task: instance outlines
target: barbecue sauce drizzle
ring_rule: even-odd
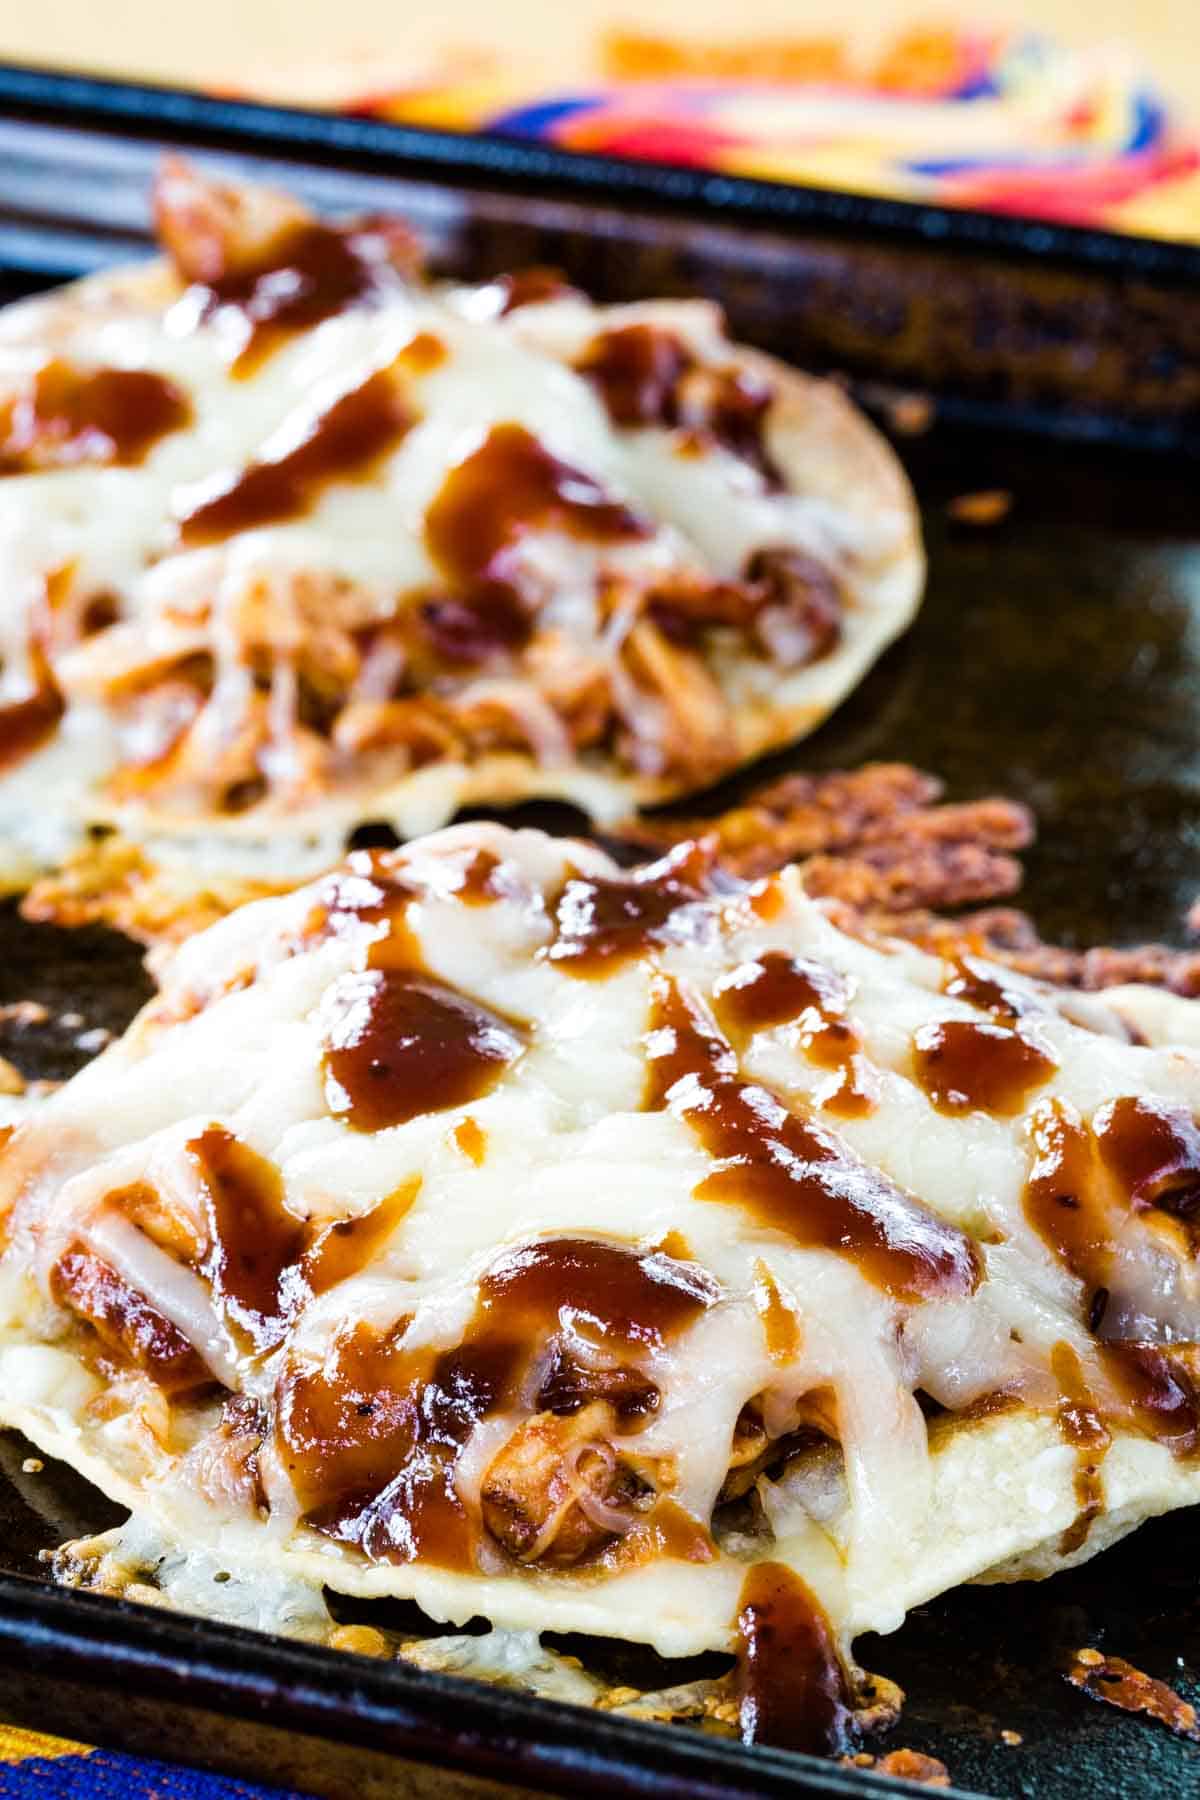
[[[222,1127],[212,1126],[186,1147],[198,1180],[207,1231],[207,1250],[198,1271],[208,1283],[216,1306],[234,1336],[254,1354],[268,1350],[284,1338],[292,1317],[309,1293],[297,1285],[306,1234],[305,1223],[285,1207],[282,1178],[275,1165]]]
[[[377,370],[305,424],[299,433],[288,431],[284,442],[240,470],[205,481],[179,494],[178,534],[182,545],[193,546],[215,543],[235,533],[302,516],[311,509],[328,484],[367,477],[401,441],[415,420],[403,399],[394,370]]]
[[[1048,1080],[1058,1066],[1025,1018],[1035,1008],[1021,991],[1009,987],[972,957],[956,958],[944,991],[991,1014],[988,1023],[952,1018],[921,1027],[913,1037],[915,1077],[937,1109],[952,1116],[978,1109],[1005,1118],[1021,1111],[1030,1092]]]
[[[208,1284],[217,1309],[241,1350],[250,1355],[262,1355],[280,1345],[307,1301],[356,1272],[381,1251],[421,1189],[420,1176],[412,1178],[363,1214],[316,1226],[287,1209],[280,1173],[273,1163],[220,1126],[211,1126],[186,1149],[197,1176],[206,1226],[206,1245],[195,1268]]]
[[[1023,1205],[1028,1221],[1074,1275],[1084,1282],[1090,1294],[1106,1289],[1113,1249],[1107,1206],[1097,1190],[1096,1157],[1093,1136],[1071,1107],[1057,1097],[1041,1100],[1030,1115],[1028,1130],[1035,1155],[1025,1186]]]
[[[493,649],[520,649],[532,631],[532,619],[523,595],[513,554],[528,532],[553,529],[590,543],[614,544],[645,539],[652,527],[623,503],[613,500],[591,476],[551,455],[522,425],[504,423],[493,426],[480,445],[451,471],[425,512],[425,537],[430,556],[450,583],[454,599],[468,617],[452,629],[438,625],[437,601],[430,603],[431,636],[454,656],[456,639],[462,646],[461,660],[474,660]]]
[[[231,372],[240,378],[252,374],[266,358],[295,335],[353,307],[379,303],[404,290],[405,277],[396,260],[402,237],[394,225],[369,223],[340,228],[317,221],[303,221],[280,234],[256,264],[227,271],[211,282],[192,284],[174,309],[173,320],[185,330],[212,323],[232,340]]]
[[[1083,1316],[1095,1340],[1094,1373],[1063,1363],[1064,1344],[1057,1347],[1051,1366],[1063,1395],[1058,1417],[1066,1439],[1077,1446],[1082,1471],[1103,1459],[1101,1436],[1112,1422],[1156,1440],[1180,1458],[1200,1452],[1200,1388],[1190,1346],[1107,1338],[1103,1333],[1117,1264],[1117,1234],[1127,1229],[1152,1229],[1187,1260],[1196,1254],[1194,1212],[1200,1192],[1200,1132],[1189,1113],[1134,1096],[1121,1096],[1099,1107],[1088,1124],[1060,1099],[1046,1099],[1035,1108],[1028,1125],[1035,1155],[1024,1190],[1024,1210],[1031,1225],[1083,1286]],[[1082,1530],[1099,1508],[1100,1494],[1080,1490]],[[1107,1392],[1097,1397],[1097,1380]]]
[[[723,446],[759,471],[769,489],[780,490],[786,485],[766,446],[766,422],[776,394],[770,384],[755,372],[732,365],[715,369],[699,361],[681,338],[654,325],[640,322],[596,335],[575,363],[576,369],[596,388],[613,422],[621,427],[658,426],[686,432],[685,443],[710,442]]]
[[[785,1232],[799,1243],[849,1254],[869,1280],[902,1300],[970,1295],[978,1284],[982,1268],[974,1244],[853,1154],[826,1128],[791,1111],[769,1090],[740,1078],[737,1055],[727,1038],[690,1003],[671,979],[660,975],[654,980],[651,1025],[646,1041],[648,1077],[644,1104],[649,1111],[672,1107],[721,1163],[695,1190],[702,1199],[739,1205],[757,1224]],[[711,842],[682,843],[657,862],[622,878],[571,878],[556,903],[556,937],[546,954],[571,974],[595,979],[662,944],[693,940],[715,926],[709,906],[720,879]],[[753,977],[740,1003],[733,985],[723,995],[739,1024],[761,1022],[817,993],[817,978],[806,965],[767,961],[761,987]],[[830,991],[822,1003],[832,1010],[836,1001]]]
[[[1095,1310],[1094,1296],[1102,1294],[1106,1303],[1118,1234],[1130,1212],[1144,1220],[1181,1255],[1190,1259],[1198,1251],[1196,1211],[1200,1208],[1200,1132],[1191,1116],[1181,1108],[1167,1108],[1140,1097],[1121,1096],[1099,1107],[1088,1125],[1060,1099],[1043,1100],[1030,1115],[1029,1132],[1036,1155],[1025,1186],[1024,1208],[1031,1225],[1089,1290],[1088,1316]]]
[[[311,1526],[376,1558],[473,1569],[480,1539],[456,1489],[456,1463],[478,1423],[523,1401],[558,1414],[578,1410],[598,1395],[612,1401],[622,1428],[631,1430],[658,1405],[657,1388],[627,1360],[660,1350],[720,1295],[710,1276],[661,1252],[647,1256],[597,1239],[559,1238],[523,1246],[498,1258],[480,1281],[475,1312],[457,1348],[406,1347],[407,1318],[386,1332],[362,1323],[343,1330],[321,1367],[289,1363],[280,1381],[275,1434]],[[646,1103],[681,1115],[720,1164],[697,1188],[698,1198],[741,1205],[757,1223],[852,1257],[867,1278],[903,1302],[970,1295],[980,1280],[979,1255],[968,1239],[854,1157],[837,1138],[740,1075],[735,1048],[668,976],[655,978]],[[229,1325],[259,1353],[279,1342],[295,1307],[372,1256],[415,1196],[415,1183],[367,1216],[312,1231],[285,1208],[277,1170],[216,1126],[188,1147],[202,1181],[209,1243],[201,1268]],[[1190,1116],[1128,1095],[1104,1105],[1086,1126],[1057,1099],[1043,1103],[1030,1122],[1037,1155],[1025,1196],[1029,1220],[1086,1282],[1104,1272],[1113,1247],[1107,1225],[1114,1190],[1134,1213],[1158,1212],[1192,1245],[1192,1218],[1200,1203],[1200,1133]],[[739,1608],[742,1735],[822,1752],[846,1747],[853,1725],[851,1695],[828,1622],[806,1584],[780,1564],[763,1563],[748,1571]],[[1079,1548],[1104,1501],[1100,1472],[1114,1415],[1184,1456],[1200,1452],[1200,1391],[1184,1346],[1098,1342],[1096,1364],[1118,1401],[1102,1407],[1079,1352],[1063,1341],[1052,1353],[1063,1439],[1076,1449],[1078,1515],[1061,1540],[1064,1555]],[[559,898],[557,940],[549,953],[577,975],[595,975],[698,929],[697,903],[711,896],[709,851],[693,844],[625,880],[572,880]],[[398,1029],[367,1001],[382,1038],[419,1041],[424,1028],[404,1008],[475,1006],[425,975],[404,917],[413,890],[369,854],[328,883],[315,930],[362,935],[369,993],[402,994]],[[820,966],[770,952],[717,985],[717,1016],[733,1034],[795,1019],[827,1066],[842,1067],[857,1045],[844,1020],[846,986]],[[75,1245],[54,1270],[55,1292],[95,1325],[103,1341],[174,1388],[208,1376],[178,1332],[104,1265]],[[712,1553],[701,1527],[666,1499],[613,1550],[688,1556]],[[969,967],[946,989],[1018,1024],[1026,1000]],[[465,866],[455,889],[466,904],[485,904],[496,895],[496,860],[482,852]],[[485,1061],[469,1011],[459,1016],[467,1061]],[[425,1062],[423,1105],[444,1079]],[[516,1031],[494,1058],[502,1064],[522,1046]],[[591,1348],[582,1362],[568,1347],[580,1336]],[[453,1067],[444,1091],[458,1093]]]
[[[745,1743],[764,1742],[787,1749],[817,1755],[843,1754],[853,1743],[854,1715],[849,1683],[837,1652],[833,1630],[817,1598],[799,1576],[782,1563],[764,1561],[750,1568],[742,1587],[737,1622],[739,1642],[738,1675],[739,1725]]]
[[[695,1189],[699,1199],[738,1206],[756,1225],[785,1233],[794,1243],[846,1255],[869,1281],[903,1303],[970,1296],[981,1279],[980,1255],[967,1235],[932,1214],[880,1172],[855,1157],[847,1145],[828,1128],[791,1110],[766,1088],[742,1079],[733,1047],[672,979],[662,974],[654,980],[651,1025],[646,1041],[648,1076],[645,1103],[648,1110],[670,1109],[686,1122],[718,1165]]]
[[[713,843],[702,840],[679,844],[658,861],[633,871],[627,878],[571,877],[564,886],[555,905],[555,938],[546,955],[572,975],[590,979],[604,976],[655,947],[674,942],[696,941],[696,934],[710,927],[707,912],[700,904],[714,896],[719,879]]]
[[[65,712],[66,702],[41,643],[35,638],[30,642],[29,655],[33,684],[30,694],[0,706],[0,773],[7,771],[42,747],[54,733]]]
[[[1019,1029],[953,1018],[920,1027],[913,1037],[915,1076],[938,1111],[954,1116],[978,1109],[1005,1118],[1021,1111],[1030,1092],[1045,1083],[1058,1067],[1052,1058]]]
[[[277,1167],[225,1129],[214,1124],[185,1148],[200,1189],[204,1234],[201,1250],[186,1260],[208,1286],[215,1307],[240,1354],[253,1358],[265,1355],[282,1343],[304,1304],[360,1270],[381,1251],[420,1192],[421,1177],[415,1176],[363,1214],[315,1225],[288,1211]],[[100,1258],[76,1244],[58,1260],[50,1281],[58,1300],[93,1325],[116,1361],[142,1369],[170,1394],[212,1381],[212,1375],[178,1328]],[[138,1193],[136,1188],[109,1195],[109,1203],[124,1213],[123,1197]]]
[[[861,1055],[861,1042],[845,1016],[851,989],[842,977],[822,964],[778,952],[765,952],[754,962],[742,965],[718,982],[714,994],[717,1019],[735,1042],[763,1029],[792,1023],[799,1046],[808,1058],[839,1076],[835,1085],[818,1097],[821,1109],[848,1117],[868,1115],[877,1103]]]
[[[406,1562],[419,1558],[451,1569],[474,1570],[479,1536],[456,1487],[456,1465],[478,1423],[532,1398],[533,1407],[571,1413],[610,1389],[622,1368],[630,1404],[617,1415],[629,1430],[658,1402],[656,1392],[628,1364],[664,1347],[720,1296],[715,1282],[700,1268],[603,1240],[563,1237],[528,1243],[499,1256],[479,1281],[477,1305],[460,1343],[452,1349],[406,1346],[407,1317],[389,1331],[358,1324],[343,1331],[320,1365],[292,1364],[281,1377],[277,1410],[277,1445],[312,1528],[360,1549],[372,1560]],[[581,1340],[589,1348],[588,1365],[570,1355],[570,1344]],[[694,1552],[694,1532],[679,1543]]]
[[[1060,1539],[1060,1553],[1065,1556],[1079,1550],[1086,1540],[1092,1523],[1103,1509],[1104,1495],[1101,1466],[1111,1444],[1111,1436],[1090,1389],[1079,1353],[1067,1342],[1061,1341],[1054,1346],[1051,1358],[1051,1370],[1061,1395],[1056,1417],[1061,1436],[1076,1452],[1075,1490],[1077,1514]]]
[[[418,891],[392,871],[379,853],[355,852],[344,870],[330,878],[303,938],[307,944],[329,934],[360,940],[364,966],[340,976],[325,998],[324,1086],[329,1111],[355,1130],[375,1133],[423,1114],[459,1106],[486,1095],[524,1050],[527,1036],[519,1026],[436,978],[426,969],[419,944],[406,923],[406,911]],[[448,890],[464,905],[488,905],[497,898],[498,858],[478,850],[459,868],[447,867]]]
[[[193,412],[185,394],[167,378],[153,371],[104,367],[85,371],[55,358],[37,370],[26,387],[0,410],[0,477],[87,465],[138,465],[160,438],[189,424]]]
[[[327,1034],[325,1054],[325,1097],[331,1112],[357,1131],[375,1132],[403,1123],[419,1115],[463,1105],[486,1094],[524,1050],[524,1037],[515,1025],[440,982],[400,969],[387,967],[342,975],[330,991],[329,1004],[333,1017]]]
[[[327,1079],[348,1122],[362,1130],[458,1101],[450,1095],[483,1093],[524,1045],[516,1030],[425,973],[418,945],[404,918],[415,891],[378,854],[358,852],[327,883],[296,944],[301,949],[329,934],[358,940],[366,968],[344,980],[364,984],[348,1000],[334,988],[332,1043],[327,1052]],[[196,1177],[205,1229],[202,1251],[192,1260],[240,1354],[257,1358],[280,1345],[306,1301],[360,1268],[381,1250],[419,1193],[419,1177],[407,1182],[364,1215],[314,1226],[288,1209],[279,1172],[271,1162],[217,1124],[185,1147]],[[107,1265],[93,1257],[56,1269],[54,1280],[66,1303],[96,1326],[114,1351],[170,1384],[187,1341]],[[446,876],[466,904],[486,904],[495,897],[496,857],[479,851]]]

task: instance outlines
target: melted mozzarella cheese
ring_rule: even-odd
[[[1094,1294],[1036,1224],[1028,1202],[1034,1109],[1054,1101],[1102,1138],[1107,1109],[1132,1101],[1173,1134],[1154,1189],[1128,1189],[1118,1279],[1145,1357],[1200,1337],[1200,1291],[1168,1193],[1189,1178],[1188,1126],[1200,1104],[1200,1064],[1186,1028],[1145,1046],[1074,1023],[1072,997],[979,963],[972,968],[1044,1047],[1049,1072],[1012,1108],[936,1106],[920,1076],[913,1038],[952,1021],[979,1028],[981,1004],[944,990],[953,970],[907,945],[871,946],[841,932],[789,872],[747,891],[693,894],[653,912],[667,872],[640,889],[592,847],[479,825],[454,829],[284,898],[247,906],[176,952],[157,997],[124,1036],[20,1127],[3,1152],[7,1248],[0,1265],[0,1417],[72,1462],[178,1545],[218,1547],[226,1568],[272,1570],[365,1596],[408,1595],[441,1621],[482,1614],[504,1629],[593,1631],[644,1640],[669,1655],[730,1646],[746,1566],[767,1558],[800,1572],[842,1634],[895,1627],[907,1607],[962,1579],[1043,1572],[1092,1552],[1146,1515],[1196,1498],[1196,1401],[1182,1356],[1169,1430],[1123,1399],[1114,1370],[1122,1335],[1095,1336]],[[403,1554],[313,1500],[341,1452],[297,1424],[309,1394],[386,1410],[411,1376],[435,1414],[442,1390],[478,1396],[500,1323],[531,1360],[493,1400],[461,1398],[460,1424],[373,1473],[375,1526],[416,1534]],[[270,1262],[273,1235],[384,1227],[324,1285],[297,1249],[251,1340],[227,1300],[239,1267],[196,1147],[216,1130],[277,1184],[283,1213],[263,1212],[253,1257]],[[723,1037],[721,995],[774,957],[836,990],[870,1100],[840,1108],[805,1009]],[[496,1497],[537,1469],[549,1443],[549,1494],[592,1543],[586,1554],[521,1560]],[[412,1026],[393,1023],[343,1091],[330,1084],[346,981],[417,1007]],[[170,1399],[168,1429],[151,1406],[137,1303],[164,1320],[213,1378]],[[651,1387],[655,1402],[562,1448],[580,1404],[544,1401],[564,1367],[596,1404],[598,1372]],[[661,1022],[662,994],[682,995],[715,1058],[712,1075],[682,1073],[656,1101],[651,1069],[689,1027]],[[553,1252],[584,1259],[547,1314],[525,1313],[508,1281]],[[1067,1401],[1091,1408],[1105,1437],[1096,1503],[1084,1518],[1078,1445],[1062,1422]],[[446,1552],[411,1493],[449,1455],[433,1519],[466,1531],[470,1553]],[[62,1272],[83,1251],[124,1284],[108,1311]],[[641,1272],[632,1314],[585,1273],[593,1254]],[[739,1507],[723,1489],[747,1430],[766,1447]],[[353,1112],[357,1080],[396,1105],[395,1124]],[[374,1376],[332,1377],[356,1343],[372,1346]],[[478,1032],[500,1020],[503,1061],[479,1064]],[[702,1555],[672,1547],[672,1519],[708,1541]],[[737,1105],[735,1148],[708,1137]],[[627,1486],[586,1488],[614,1458]],[[236,1458],[245,1431],[256,1445],[253,1481]],[[843,1225],[822,1236],[812,1219],[840,1206]],[[572,966],[571,929],[599,966]],[[817,1180],[798,1213],[786,1183]],[[1062,1385],[1077,1365],[1084,1399]]]
[[[727,343],[713,309],[673,303],[607,312],[576,300],[550,301],[499,319],[476,316],[462,294],[400,283],[286,338],[248,372],[232,369],[220,316],[206,323],[161,270],[148,277],[102,278],[10,309],[0,322],[0,405],[52,357],[71,368],[155,372],[187,400],[191,420],[165,433],[130,467],[86,462],[0,478],[0,560],[7,598],[0,616],[0,707],[28,694],[49,584],[67,582],[76,612],[98,595],[119,617],[89,635],[52,628],[50,665],[67,707],[57,733],[0,779],[0,848],[9,881],[61,863],[91,825],[114,827],[166,864],[273,879],[303,879],[335,859],[357,823],[383,819],[404,835],[436,827],[462,806],[540,796],[572,800],[597,819],[619,818],[633,802],[704,784],[717,770],[675,766],[655,681],[671,696],[680,679],[630,674],[625,641],[645,596],[665,583],[735,581],[756,549],[807,552],[831,571],[845,602],[840,640],[819,661],[783,668],[747,640],[713,643],[702,659],[697,703],[732,707],[729,730],[710,734],[727,767],[811,729],[854,683],[915,610],[923,571],[911,496],[890,454],[836,393],[770,364],[777,396],[768,425],[784,484],[775,492],[750,463],[714,442],[699,451],[666,429],[616,430],[595,387],[570,365],[593,334],[634,321],[673,335],[716,369],[755,360]],[[321,748],[319,775],[298,738],[296,654],[333,668],[319,632],[326,619],[361,634],[388,624],[447,581],[428,544],[428,508],[494,427],[516,427],[639,518],[640,533],[613,543],[535,523],[506,551],[506,572],[536,616],[535,646],[506,670],[445,674],[415,691],[478,718],[499,712],[519,737],[412,755]],[[403,359],[414,340],[436,343],[442,356],[404,369],[402,385],[411,428],[365,471],[321,482],[297,516],[247,522],[217,543],[188,547],[175,530],[180,516],[228,477],[284,452],[347,394]],[[166,752],[175,704],[179,732],[189,725],[187,659],[214,659],[188,781],[149,781],[139,771]],[[609,683],[623,729],[577,750],[563,709],[587,677]],[[236,788],[265,781],[266,793],[226,806],[203,776],[251,728],[264,737]],[[267,594],[276,614],[268,628],[271,707],[265,726],[254,710],[265,672],[246,620]],[[341,699],[385,700],[391,691],[381,657]],[[134,687],[153,695],[179,671],[183,687],[169,705],[130,707]],[[608,596],[619,588],[635,598],[611,611]],[[676,750],[693,735],[674,727]]]

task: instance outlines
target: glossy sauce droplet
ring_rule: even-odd
[[[1036,1002],[1028,994],[1004,981],[1003,972],[969,955],[964,955],[953,959],[950,974],[944,984],[943,991],[950,996],[964,1000],[1002,1020],[1013,1021],[1037,1010]]]
[[[624,878],[573,878],[567,881],[555,908],[556,935],[547,956],[573,975],[591,978],[605,974],[667,942],[696,941],[698,934],[710,928],[702,904],[713,896],[714,851],[710,844],[701,841],[677,845],[668,855]]]
[[[1139,1096],[1121,1096],[1098,1109],[1093,1119],[1093,1130],[1101,1159],[1125,1195],[1139,1211],[1154,1210],[1180,1222],[1193,1254],[1200,1245],[1200,1131],[1193,1116],[1182,1107],[1169,1107]]]
[[[683,996],[675,982],[664,977],[656,980],[650,1032],[647,1039],[648,1077],[645,1105],[650,1111],[668,1107],[684,1120],[719,1166],[696,1187],[696,1198],[736,1206],[759,1226],[778,1231],[802,1246],[826,1249],[850,1259],[866,1279],[903,1302],[969,1296],[982,1275],[979,1254],[969,1237],[927,1210],[877,1170],[855,1157],[847,1145],[825,1127],[790,1110],[768,1089],[741,1079],[733,1047]]]
[[[422,1177],[415,1174],[371,1209],[352,1218],[332,1222],[321,1229],[305,1248],[300,1272],[307,1287],[314,1296],[320,1294],[375,1262],[418,1197],[422,1186]]]
[[[478,448],[453,469],[426,511],[425,530],[429,554],[458,591],[459,602],[477,616],[479,637],[502,646],[518,647],[529,634],[530,620],[512,554],[525,536],[537,530],[558,531],[590,543],[618,543],[643,539],[651,533],[649,525],[625,505],[612,499],[591,476],[553,457],[527,429],[515,424],[494,425]],[[456,635],[466,644],[470,635],[460,622]]]
[[[402,398],[393,372],[380,369],[297,430],[287,427],[276,444],[268,445],[263,456],[239,471],[217,476],[179,494],[178,528],[180,541],[189,547],[217,542],[237,532],[299,517],[313,507],[324,488],[335,482],[364,478],[397,446],[414,421]]]
[[[417,891],[392,865],[386,852],[361,850],[353,852],[342,866],[323,883],[317,899],[298,939],[300,947],[305,948],[329,938],[343,939],[360,946],[371,966],[423,967],[419,946],[407,926],[406,912]]]
[[[552,456],[528,430],[516,424],[494,425],[480,446],[453,469],[426,512],[426,531],[430,552],[448,575],[466,586],[490,579],[503,579],[504,554],[532,529],[555,529],[594,543],[622,542],[646,538],[651,527],[622,503],[611,498],[590,475]]]
[[[990,1024],[953,1019],[922,1027],[914,1036],[915,1077],[938,1109],[952,1115],[979,1110],[1006,1117],[1021,1111],[1030,1092],[1048,1079],[1058,1066],[1025,1019],[1039,1010],[1033,998],[1005,981],[1001,972],[968,955],[953,960],[943,991],[992,1015]]]
[[[597,390],[613,422],[624,427],[643,425],[673,425],[679,423],[674,391],[690,360],[683,344],[675,335],[645,323],[628,325],[596,336],[575,366]]]
[[[660,1254],[640,1255],[623,1246],[594,1239],[561,1238],[536,1242],[504,1254],[485,1275],[479,1285],[481,1319],[493,1312],[509,1327],[528,1334],[557,1326],[603,1343],[660,1348],[720,1297],[717,1285],[699,1266],[680,1263]]]
[[[1143,1228],[1152,1227],[1159,1242],[1173,1243],[1176,1254],[1190,1260],[1200,1242],[1200,1134],[1190,1113],[1140,1097],[1122,1096],[1097,1108],[1090,1126],[1058,1099],[1042,1100],[1030,1114],[1029,1131],[1036,1155],[1023,1193],[1026,1218],[1086,1287],[1085,1309],[1094,1331],[1102,1331],[1112,1283],[1118,1237],[1128,1230],[1131,1214],[1142,1216]]]
[[[743,1742],[762,1743],[816,1755],[845,1753],[853,1741],[854,1722],[851,1691],[837,1652],[833,1630],[818,1600],[801,1578],[781,1563],[765,1562],[752,1566],[742,1586],[737,1624],[740,1642],[738,1665],[739,1719]]]
[[[434,979],[399,968],[374,968],[341,976],[329,992],[325,1057],[325,1095],[331,1112],[356,1130],[375,1133],[423,1114],[465,1104],[488,1092],[524,1049],[524,1040],[516,1026]]]
[[[840,1079],[832,1091],[820,1094],[820,1106],[844,1117],[862,1116],[873,1111],[877,1100],[861,1058],[861,1042],[845,1016],[850,995],[847,983],[834,971],[821,964],[770,951],[752,963],[743,964],[721,979],[713,994],[720,1025],[735,1039],[784,1024],[793,1024],[800,1049],[815,1063],[838,1074]]]
[[[1200,1455],[1200,1370],[1196,1345],[1159,1345],[1137,1342],[1113,1342],[1098,1347],[1102,1366],[1123,1402],[1122,1424],[1165,1446],[1176,1457],[1187,1460]]]
[[[622,427],[659,426],[680,431],[679,447],[691,455],[716,442],[757,469],[772,489],[785,486],[765,444],[767,419],[775,397],[774,388],[755,371],[732,364],[717,368],[701,362],[680,337],[643,322],[597,335],[575,364],[580,373],[596,387],[613,421]]]
[[[132,465],[140,463],[159,438],[190,423],[191,407],[184,393],[166,378],[151,371],[106,368],[84,371],[56,359],[38,370],[27,387],[0,411],[0,477],[87,464]]]
[[[333,1539],[359,1547],[371,1560],[405,1562],[421,1559],[462,1570],[472,1565],[472,1536],[453,1479],[456,1460],[475,1426],[506,1391],[512,1368],[461,1352],[447,1355],[403,1348],[404,1320],[389,1333],[360,1322],[343,1330],[318,1364],[302,1364],[285,1370],[278,1397],[277,1426],[280,1454],[294,1483],[308,1524]]]
[[[1028,1129],[1036,1155],[1024,1189],[1024,1211],[1031,1225],[1075,1275],[1085,1283],[1089,1296],[1107,1286],[1114,1252],[1113,1234],[1116,1226],[1097,1168],[1091,1131],[1063,1101],[1053,1098],[1040,1101],[1031,1114]]]
[[[309,1296],[299,1268],[307,1236],[306,1224],[285,1208],[282,1178],[275,1165],[229,1132],[214,1125],[186,1146],[199,1180],[209,1242],[198,1272],[209,1282],[215,1304],[233,1330],[259,1353],[281,1342],[296,1311]]]
[[[1030,1093],[1049,1079],[1058,1066],[1054,1059],[1022,1030],[961,1019],[950,1019],[920,1027],[913,1037],[915,1077],[937,1109],[952,1116],[978,1110],[1004,1118],[1021,1112]]]

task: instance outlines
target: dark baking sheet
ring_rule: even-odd
[[[922,499],[932,567],[928,600],[916,627],[818,737],[771,767],[827,768],[895,756],[943,774],[953,799],[1002,790],[1032,802],[1042,819],[1025,898],[1046,934],[1075,942],[1183,941],[1181,915],[1200,883],[1200,527],[1195,468],[1176,459],[941,426],[900,446]],[[29,1581],[38,1548],[107,1522],[106,1508],[67,1472],[22,1473],[22,1446],[4,1439],[0,1469],[0,1708],[25,1721],[337,1795],[497,1793],[497,1784],[557,1792],[664,1796],[875,1792],[874,1778],[672,1730],[648,1727],[57,1591]],[[1110,1793],[1170,1800],[1200,1791],[1200,1749],[1082,1697],[1061,1679],[1065,1652],[1095,1643],[1198,1698],[1200,1643],[1189,1514],[1154,1524],[1096,1563],[1040,1586],[962,1590],[916,1612],[898,1635],[859,1646],[866,1664],[901,1681],[910,1700],[893,1742],[943,1756],[960,1786],[1000,1796],[1077,1800]],[[62,1076],[83,1058],[75,1039],[90,1026],[118,1029],[147,990],[131,947],[103,933],[65,934],[21,923],[12,906],[0,912],[0,1004],[37,998],[53,1016],[43,1027],[0,1017],[0,1050],[31,1075]],[[424,203],[463,257],[475,236],[494,266],[528,255],[527,237],[448,194]],[[1000,487],[1013,493],[1011,516],[988,531],[952,524],[946,506],[961,491]],[[142,197],[133,163],[103,218],[128,218],[128,247],[137,244]],[[120,233],[87,237],[77,221],[71,254],[106,260]],[[28,257],[15,291],[72,267]],[[696,285],[704,287],[702,242],[692,246]],[[653,287],[651,248],[636,277]]]
[[[556,263],[581,284],[614,299],[650,293],[704,293],[723,302],[738,334],[815,367],[834,366],[858,378],[936,387],[945,415],[1200,453],[1200,248],[1060,225],[576,153],[499,138],[419,130],[379,121],[239,103],[193,94],[0,65],[0,265],[37,280],[45,270],[76,274],[145,244],[145,183],[164,143],[183,143],[234,168],[252,161],[320,204],[396,206],[423,227],[443,264],[481,274],[531,261]]]

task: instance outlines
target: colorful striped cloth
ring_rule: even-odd
[[[98,1749],[0,1723],[0,1800],[81,1800],[81,1796],[96,1796],[96,1800],[304,1800],[294,1791],[262,1786],[200,1770]]]
[[[617,33],[558,84],[485,43],[467,57],[447,55],[443,66],[402,76],[402,37],[352,66],[273,71],[247,92],[430,127],[520,138],[574,150],[1100,227],[1154,237],[1200,241],[1200,128],[1178,115],[1155,82],[1121,43],[1070,49],[1036,32],[947,27],[908,30],[867,58],[838,36],[708,45]]]

